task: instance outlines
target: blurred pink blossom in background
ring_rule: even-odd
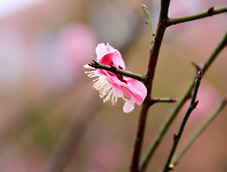
[[[81,78],[83,71],[83,64],[84,64],[94,58],[95,53],[94,53],[97,42],[97,37],[95,32],[92,28],[87,25],[80,23],[73,24],[66,26],[60,30],[60,32],[55,35],[54,38],[48,39],[47,38],[41,39],[41,49],[40,53],[41,58],[40,59],[42,68],[41,72],[43,76],[42,78],[46,78],[45,82],[48,84],[51,89],[65,87],[73,83],[71,82]]]
[[[172,0],[170,4],[169,11],[169,17],[178,17],[182,16],[189,15],[193,14],[199,11],[200,9],[201,11],[201,2],[197,0],[191,0],[186,3],[184,2],[186,1],[178,0]]]
[[[79,72],[80,75],[83,70],[82,69],[83,64],[84,64],[92,59],[94,59],[94,51],[97,44],[98,39],[95,32],[92,28],[87,25],[80,23],[76,23],[78,24],[73,24],[62,29],[61,33],[59,34],[58,47],[59,48],[61,49],[62,53],[61,52],[62,58],[66,58],[69,67],[73,68],[75,72]]]
[[[218,91],[213,85],[208,82],[204,80],[203,80],[199,89],[196,99],[200,101],[199,102],[196,108],[190,116],[189,118],[192,123],[194,123],[202,120],[206,120],[211,115],[214,113],[215,107],[217,107],[219,102],[221,101],[221,97],[222,97]],[[190,100],[189,99],[182,110],[184,112],[186,111],[189,106],[190,102]]]
[[[96,165],[101,167],[107,171],[114,171],[119,168],[124,158],[125,154],[122,145],[113,140],[107,140],[103,142],[98,144],[95,148],[91,156],[93,161]]]

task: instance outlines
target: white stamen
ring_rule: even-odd
[[[91,70],[93,71],[88,71],[84,72],[89,76],[87,77],[91,77],[89,78],[98,77],[93,80],[94,84],[93,87],[97,90],[99,91],[100,95],[99,95],[103,100],[104,103],[110,100],[113,105],[115,105],[118,99],[118,97],[114,96],[114,92],[112,87],[108,82],[105,76],[96,74],[96,70]]]

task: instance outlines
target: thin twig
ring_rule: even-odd
[[[152,158],[154,154],[162,139],[166,133],[172,123],[176,117],[178,113],[185,103],[191,96],[191,93],[193,89],[194,82],[192,82],[189,86],[184,95],[180,100],[179,103],[172,113],[168,116],[168,118],[164,123],[160,130],[160,131],[152,143],[145,156],[142,162],[140,169],[142,169],[139,171],[145,171],[146,168],[148,164]],[[226,33],[223,38],[218,45],[211,55],[201,68],[203,72],[203,76],[204,75],[213,62],[221,51],[222,51],[227,44],[227,33]]]
[[[122,75],[130,77],[138,80],[142,82],[145,82],[147,78],[146,76],[135,73],[128,71],[120,69],[114,66],[110,66],[104,65],[100,63],[96,62],[98,61],[92,60],[94,61],[88,64],[88,65],[95,68],[104,69],[109,71],[117,75]]]
[[[175,25],[181,23],[195,20],[211,16],[222,13],[227,12],[227,7],[225,7],[214,9],[212,6],[211,8],[207,10],[204,12],[199,13],[197,14],[191,15],[175,18],[169,18],[167,21],[167,26]]]
[[[151,101],[151,105],[155,104],[156,103],[173,103],[177,102],[177,99],[171,98],[152,98]]]
[[[216,58],[217,56],[222,50],[223,49],[227,46],[227,32],[226,32],[223,38],[219,44],[218,45],[214,52],[213,52],[208,60],[203,64],[202,69],[202,70],[204,74]]]
[[[220,105],[214,114],[204,123],[194,132],[193,133],[186,143],[182,148],[183,149],[180,149],[176,155],[176,156],[173,157],[173,160],[171,164],[171,167],[173,167],[177,164],[179,160],[192,144],[205,129],[217,116],[223,109],[227,103],[227,99],[224,99],[221,103]]]
[[[152,24],[151,19],[150,13],[146,5],[144,4],[142,4],[142,7],[144,12],[147,19],[146,24],[148,24],[150,35],[151,40],[151,44],[153,44],[155,38],[155,34],[154,33]]]
[[[182,135],[188,119],[191,113],[196,107],[199,101],[195,101],[198,91],[199,88],[202,75],[201,71],[202,70],[198,71],[198,74],[195,80],[195,84],[193,94],[191,100],[191,102],[188,109],[182,122],[177,135],[174,135],[173,144],[172,148],[168,157],[166,163],[164,167],[163,172],[167,172],[172,169],[171,168],[170,164],[173,156],[176,150],[178,144]]]

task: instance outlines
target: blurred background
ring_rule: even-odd
[[[109,43],[121,51],[128,70],[142,74],[146,72],[150,43],[148,29],[145,23],[145,19],[141,6],[142,1],[148,6],[151,12],[152,21],[155,28],[157,23],[160,1],[100,0],[9,0],[0,2],[0,172],[123,172],[129,169],[136,130],[139,106],[129,114],[124,114],[122,109],[124,101],[120,100],[114,107],[110,102],[103,104],[96,91],[92,86],[92,81],[84,73],[83,65],[96,58],[95,48],[99,42]],[[153,92],[153,97],[169,97],[180,98],[183,94],[194,76],[195,68],[191,65],[192,61],[200,65],[207,59],[222,38],[227,29],[227,13],[200,20],[174,26],[167,29],[161,50],[154,81]],[[227,172],[227,141],[226,132],[227,108],[225,108],[193,145],[181,160],[175,171],[193,172],[211,172],[216,171]],[[199,123],[204,121],[213,113],[227,93],[227,79],[226,74],[227,58],[227,48],[219,56],[203,78],[198,97],[200,102],[197,109],[192,113],[179,146],[185,141],[190,133]],[[189,1],[171,0],[169,16],[174,17],[193,14],[206,10],[211,7],[221,7],[227,5],[225,0],[208,1],[204,0],[193,0]],[[144,152],[154,138],[160,126],[177,104],[157,104],[150,108],[145,137]],[[186,109],[185,107],[176,119],[149,165],[148,170],[158,171],[164,164],[172,144],[173,133],[177,132]]]

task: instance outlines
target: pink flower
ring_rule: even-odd
[[[124,98],[125,102],[123,109],[124,112],[127,113],[131,112],[134,108],[134,104],[137,103],[135,104],[141,105],[144,100],[146,96],[147,92],[145,85],[139,81],[135,79],[126,77],[125,76],[119,77],[115,74],[111,72],[101,69],[96,69],[91,71],[87,71],[84,73],[87,73],[89,77],[97,77],[94,81],[94,88],[99,91],[101,99],[102,97],[103,99],[104,104],[106,101],[111,100],[112,104],[114,105],[119,97]],[[126,70],[125,69],[125,64],[119,51],[115,49],[111,46],[108,44],[106,45],[102,43],[96,47],[97,61],[98,62],[102,64],[110,66],[112,65],[118,68]],[[88,65],[83,66],[86,68],[93,69],[93,68]]]

